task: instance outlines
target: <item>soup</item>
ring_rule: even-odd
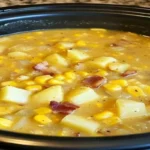
[[[92,28],[90,29],[71,29],[49,30],[44,30],[18,34],[8,36],[0,38],[0,125],[0,129],[18,132],[54,136],[107,136],[142,133],[150,131],[150,122],[149,118],[150,112],[150,59],[150,37],[128,32],[113,31],[99,28]]]

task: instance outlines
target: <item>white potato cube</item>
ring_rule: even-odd
[[[114,62],[118,61],[114,58],[112,57],[100,57],[96,58],[93,60],[86,63],[90,66],[88,67],[95,67],[100,68],[98,67],[102,68],[106,68],[108,65],[109,64],[113,62]]]
[[[100,126],[100,124],[95,121],[84,118],[80,116],[72,115],[73,114],[69,115],[68,115],[62,119],[61,123],[67,126],[75,129],[78,130],[90,133],[96,133],[97,129],[98,130]]]
[[[31,94],[31,92],[23,89],[18,88],[11,86],[8,86],[1,88],[0,95],[0,100],[11,102],[17,103],[19,104],[23,104],[27,103]]]
[[[124,63],[120,63],[117,62],[109,64],[109,66],[108,66],[110,70],[120,73],[124,73],[127,69],[128,71],[128,69],[130,66],[131,65]]]
[[[69,92],[69,94],[67,96],[67,100],[72,103],[77,105],[81,105],[81,104],[96,100],[100,98],[100,96],[92,89],[88,87],[79,87]]]
[[[51,65],[65,66],[68,66],[68,63],[66,59],[60,55],[58,54],[52,54],[48,56],[47,56],[45,60]]]
[[[54,100],[58,102],[61,102],[62,101],[64,96],[64,92],[61,86],[57,85],[58,86],[52,86],[37,93],[32,96],[31,99],[32,101],[38,103],[36,104],[46,103],[44,104],[49,104],[50,101]]]
[[[118,99],[116,102],[117,107],[119,116],[121,116],[119,117],[123,119],[126,118],[138,117],[142,116],[147,115],[147,111],[144,103],[140,102],[137,102],[133,100],[123,99]]]
[[[89,58],[89,56],[85,51],[74,49],[70,50],[68,50],[68,58],[73,61],[80,61],[85,60]]]

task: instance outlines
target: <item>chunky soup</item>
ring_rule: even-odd
[[[0,38],[0,129],[18,132],[54,136],[107,136],[142,133],[150,131],[150,53],[150,37],[127,32],[112,31],[103,29],[82,29],[48,30],[38,31],[12,35]]]

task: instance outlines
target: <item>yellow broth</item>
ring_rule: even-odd
[[[0,38],[0,125],[0,129],[32,134],[36,134],[54,136],[107,136],[142,133],[150,131],[149,110],[150,112],[150,72],[149,68],[150,64],[150,37],[128,32],[113,31],[104,29],[62,29],[60,30],[44,30],[12,35]]]

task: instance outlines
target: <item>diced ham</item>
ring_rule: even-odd
[[[51,66],[50,67],[47,61],[45,61],[40,63],[39,63],[34,66],[33,69],[37,71],[41,72],[45,75],[49,75],[53,76],[58,73],[59,73],[55,67]]]
[[[90,76],[84,79],[82,82],[84,85],[92,88],[97,88],[105,84],[106,82],[107,84],[107,79],[103,77],[96,75],[92,76]]]
[[[127,45],[131,43],[130,42],[124,39],[120,39],[120,40],[115,42],[110,45],[112,47],[122,47]]]
[[[135,70],[128,70],[126,71],[122,74],[120,75],[123,77],[128,77],[133,76],[137,74],[137,71]]]
[[[45,72],[48,68],[48,62],[46,61],[39,63],[34,66],[33,69],[38,71]]]
[[[61,102],[51,101],[50,104],[52,111],[56,113],[69,114],[76,109],[80,107],[79,106],[72,104],[68,102]]]

